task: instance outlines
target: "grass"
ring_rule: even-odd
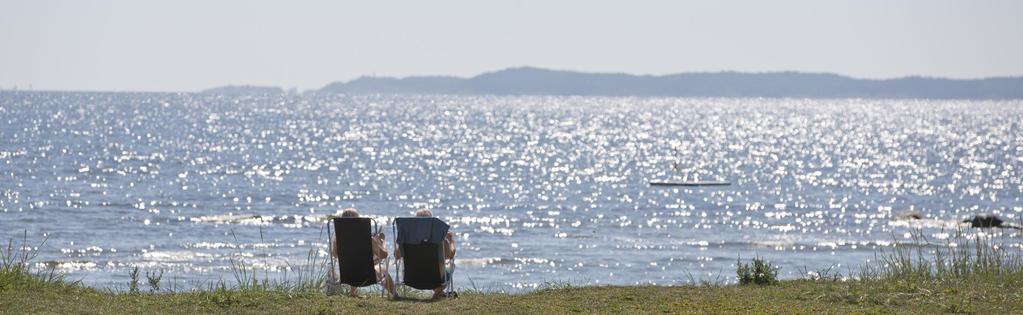
[[[881,282],[821,282],[794,280],[767,286],[717,286],[707,287],[687,286],[671,287],[649,286],[625,287],[569,287],[546,289],[520,295],[494,294],[463,294],[457,299],[429,302],[422,300],[405,300],[391,301],[381,297],[352,298],[341,296],[327,296],[316,292],[290,293],[279,291],[247,291],[222,288],[193,292],[150,294],[120,294],[73,286],[63,287],[33,286],[28,290],[3,291],[0,295],[0,312],[35,313],[287,313],[489,313],[689,313],[866,313],[941,313],[945,312],[1022,313],[1020,283],[983,283],[966,290],[947,285],[929,284],[904,284]]]
[[[0,248],[0,297],[10,291],[40,288],[46,289],[80,287],[80,282],[66,282],[62,274],[55,271],[56,266],[50,265],[48,269],[37,272],[31,269],[31,263],[37,256],[39,247],[46,243],[45,239],[34,247],[28,242],[27,233],[23,233],[22,239],[16,243],[14,239],[9,240],[6,246]],[[6,304],[0,303],[0,307]]]
[[[939,242],[933,242],[919,231],[913,233],[914,244],[925,244],[920,246],[894,246],[891,250],[878,253],[875,264],[866,264],[860,274],[861,279],[918,282],[938,282],[952,284],[964,284],[976,282],[1012,280],[1023,281],[1023,250],[1020,246],[1014,249],[1006,248],[992,241],[985,233],[967,234],[961,229],[955,231],[951,237]]]
[[[761,285],[644,286],[574,286],[564,283],[550,282],[529,293],[514,295],[488,292],[477,288],[461,291],[459,298],[433,302],[419,299],[388,300],[373,293],[359,298],[323,294],[309,285],[270,283],[246,273],[233,287],[222,281],[197,290],[178,292],[159,289],[162,272],[145,272],[149,291],[123,292],[103,291],[68,282],[51,271],[33,272],[30,262],[35,254],[30,246],[15,246],[10,242],[0,258],[0,313],[310,313],[607,313],[926,313],[1023,313],[1023,268],[1020,262],[1020,250],[1003,248],[982,237],[970,237],[958,232],[955,238],[934,243],[919,238],[923,246],[897,246],[881,253],[856,276],[847,281],[825,269],[806,279],[776,281],[773,276]],[[738,262],[737,278],[741,278],[745,267],[751,276],[758,273],[775,274],[777,269],[758,257],[749,264]],[[136,269],[136,283],[142,278]],[[247,285],[254,278],[257,285]]]
[[[233,258],[237,257],[244,257],[240,249],[230,260],[231,268],[235,281],[235,289],[242,291],[253,291],[316,292],[325,278],[325,270],[330,270],[334,268],[329,258],[320,258],[315,249],[310,249],[307,253],[305,263],[298,266],[289,265],[283,269],[283,277],[271,277],[268,270],[260,277],[257,270],[252,267],[252,263],[242,258]],[[227,287],[222,281],[211,285],[211,287]],[[265,243],[261,226],[259,230],[260,243]],[[324,231],[321,227],[321,238],[332,239],[332,235],[323,236]],[[237,244],[238,240],[232,229],[231,234]],[[288,270],[295,270],[294,274]]]

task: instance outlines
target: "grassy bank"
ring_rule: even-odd
[[[82,287],[47,284],[4,283],[0,290],[0,313],[93,313],[112,314],[135,313],[340,313],[350,314],[370,312],[427,313],[706,313],[862,313],[866,312],[925,313],[1023,313],[1023,291],[1018,281],[974,283],[966,286],[926,282],[877,281],[826,282],[799,280],[781,282],[772,286],[592,287],[562,288],[543,290],[521,295],[491,294],[464,294],[458,298],[434,302],[418,300],[391,301],[378,296],[355,298],[339,296],[327,296],[316,292],[290,293],[275,291],[261,291],[221,290],[181,293],[139,294],[110,293]]]
[[[1018,247],[1010,250],[992,244],[984,239],[957,234],[953,239],[933,243],[920,239],[925,246],[898,246],[878,253],[878,258],[849,280],[825,272],[814,275],[812,279],[776,281],[777,271],[767,261],[737,262],[737,280],[748,285],[658,286],[603,286],[575,287],[553,284],[529,293],[514,295],[473,291],[460,292],[462,297],[437,301],[406,299],[392,301],[370,292],[359,298],[323,295],[314,285],[270,285],[246,274],[240,276],[237,284],[230,286],[222,282],[200,290],[177,292],[151,285],[124,292],[94,289],[68,282],[51,271],[32,271],[34,252],[15,249],[9,244],[0,259],[0,313],[86,313],[109,314],[136,313],[363,313],[367,312],[430,313],[771,313],[1023,313],[1023,261]]]

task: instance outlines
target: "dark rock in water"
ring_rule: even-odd
[[[994,215],[984,214],[980,214],[975,216],[971,219],[961,221],[965,223],[970,223],[972,227],[988,228],[993,227],[1003,227],[1003,220]]]
[[[923,218],[923,217],[920,213],[913,211],[907,211],[896,215],[896,219],[903,220],[918,220]]]

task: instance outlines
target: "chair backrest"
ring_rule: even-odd
[[[403,284],[417,289],[428,290],[444,286],[446,282],[442,267],[444,258],[443,253],[443,239],[450,227],[441,220],[431,217],[414,217],[412,218],[395,218],[395,223],[397,231],[396,241],[401,249],[404,267]]]
[[[444,286],[446,282],[443,274],[441,273],[443,261],[442,250],[443,245],[425,243],[423,244],[407,244],[401,245],[404,263],[403,283],[414,288],[424,290],[430,290]]]
[[[361,287],[376,284],[377,280],[373,262],[372,241],[372,222],[370,218],[334,218],[333,221],[335,229],[337,252],[339,256],[339,263],[341,283],[357,287]]]

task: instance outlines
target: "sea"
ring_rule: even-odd
[[[389,242],[393,239],[392,220],[427,208],[450,225],[457,244],[455,288],[488,291],[521,292],[552,285],[673,285],[735,282],[736,263],[762,257],[775,266],[784,280],[824,273],[853,279],[880,256],[900,246],[954,245],[958,237],[985,238],[1019,250],[1022,236],[1016,229],[974,229],[959,222],[979,213],[995,214],[1010,223],[1023,221],[1023,101],[882,99],[686,98],[550,96],[361,95],[217,95],[198,93],[109,93],[0,91],[0,234],[6,249],[29,249],[35,270],[52,270],[92,287],[126,290],[131,270],[162,275],[163,287],[200,288],[215,283],[236,284],[241,270],[250,278],[295,281],[329,270],[329,217],[351,207],[372,218]],[[649,185],[654,181],[729,183],[724,186],[683,187]]]

